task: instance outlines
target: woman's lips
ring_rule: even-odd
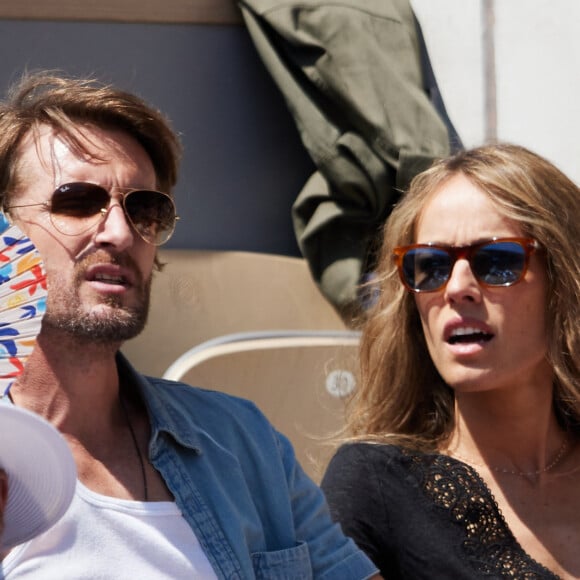
[[[447,339],[447,342],[452,345],[456,344],[479,343],[487,342],[494,338],[492,334],[475,327],[468,326],[466,327],[460,327],[453,329]]]

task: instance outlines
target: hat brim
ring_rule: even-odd
[[[8,403],[0,405],[0,466],[8,473],[8,499],[4,517],[4,532],[0,542],[4,550],[27,541],[51,527],[63,516],[72,500],[76,484],[76,467],[72,455],[64,438],[52,425],[36,414]]]

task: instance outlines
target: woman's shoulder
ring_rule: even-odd
[[[326,483],[333,480],[337,479],[343,482],[351,481],[359,483],[364,480],[367,485],[372,481],[385,480],[387,476],[397,478],[406,474],[407,452],[401,447],[396,445],[362,441],[343,443],[331,459],[327,467],[324,479]]]
[[[423,502],[420,482],[424,477],[416,468],[416,461],[425,455],[418,451],[411,451],[401,446],[393,444],[362,442],[350,442],[341,445],[329,463],[321,483],[322,488],[327,498],[333,517],[342,523],[368,521],[369,525],[381,527],[396,519],[404,518],[406,513],[414,513],[417,505]]]
[[[355,463],[362,462],[376,464],[395,464],[406,463],[411,456],[423,454],[417,451],[411,451],[399,445],[370,441],[356,441],[342,444],[335,453],[331,461],[337,461],[343,463]]]
[[[461,477],[466,477],[464,472],[470,468],[455,459],[435,451],[431,452],[425,452],[397,444],[363,441],[343,443],[331,459],[328,465],[325,478],[338,477],[342,479],[351,475],[357,479],[367,478],[371,479],[378,478],[385,482],[388,478],[392,481],[411,478],[420,481],[443,474],[454,476],[459,470]]]

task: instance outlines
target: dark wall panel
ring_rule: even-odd
[[[313,168],[282,98],[261,62],[243,26],[102,23],[0,20],[0,87],[3,91],[25,69],[59,69],[69,74],[92,75],[138,93],[166,113],[182,137],[184,156],[176,197],[181,220],[169,248],[233,249],[297,255],[298,251],[291,225],[290,207]]]

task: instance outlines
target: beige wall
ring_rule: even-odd
[[[576,0],[494,0],[495,22],[494,32],[497,104],[497,138],[522,144],[549,158],[579,184],[580,180],[580,47],[577,31],[580,20],[580,2]],[[423,28],[438,80],[451,116],[467,145],[476,145],[485,140],[484,81],[482,39],[483,35],[482,14],[484,0],[411,0]]]

